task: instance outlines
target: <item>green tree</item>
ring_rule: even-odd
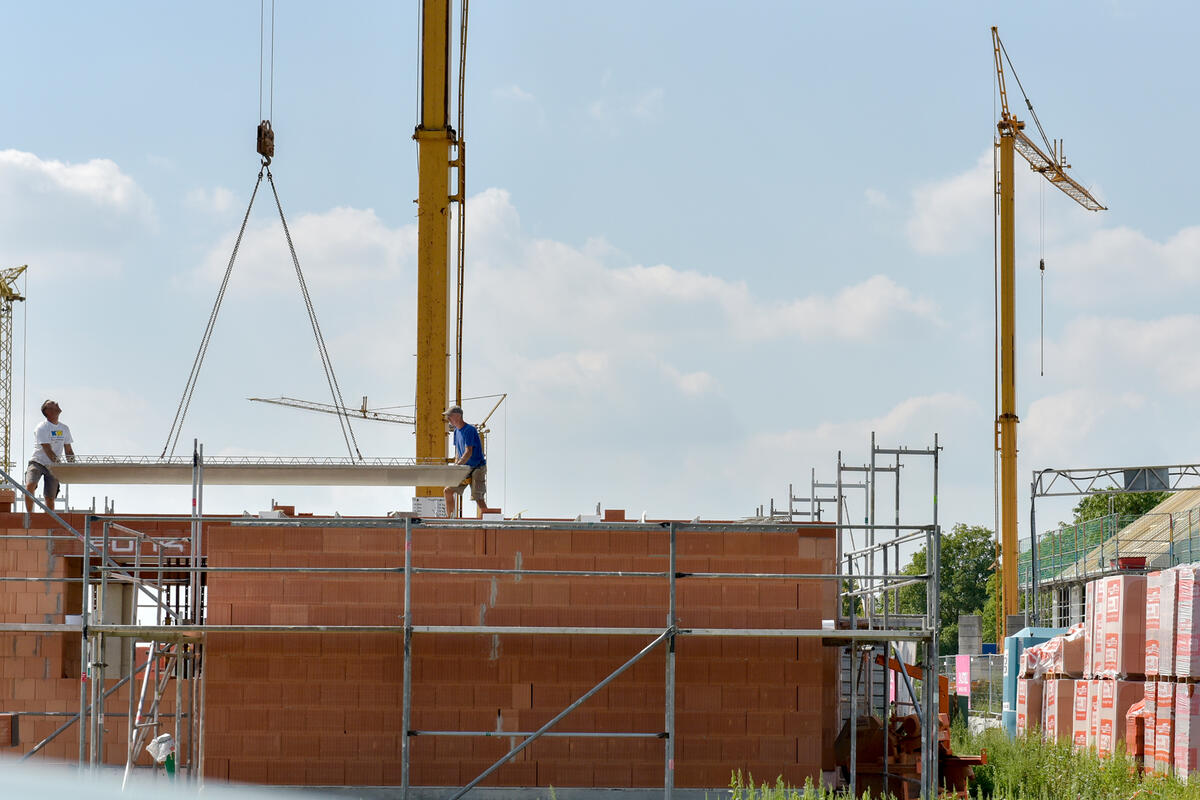
[[[1073,525],[1112,514],[1136,517],[1148,512],[1170,496],[1170,492],[1120,493],[1110,491],[1084,496],[1073,510],[1074,514]]]
[[[937,566],[940,583],[941,654],[951,654],[957,651],[958,616],[966,614],[983,614],[991,604],[991,627],[989,633],[985,624],[984,637],[995,637],[995,612],[993,594],[993,576],[996,559],[993,531],[981,526],[969,526],[959,523],[941,538],[941,562]],[[915,584],[899,589],[898,611],[909,614],[923,614],[926,610],[925,585]],[[925,574],[927,569],[927,556],[925,548],[920,548],[902,572],[911,575]]]

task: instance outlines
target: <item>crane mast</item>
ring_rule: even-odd
[[[996,27],[991,27],[1001,110],[1001,117],[997,124],[999,160],[996,191],[999,217],[999,335],[998,339],[999,391],[998,415],[995,424],[995,447],[1000,453],[1000,531],[1001,601],[998,605],[997,638],[1001,641],[1006,634],[1007,617],[1018,612],[1017,459],[1016,347],[1015,270],[1015,218],[1014,157],[1018,152],[1033,169],[1088,211],[1106,210],[1086,189],[1067,174],[1068,165],[1062,155],[1061,145],[1046,146],[1047,153],[1024,133],[1025,123],[1009,111],[1003,64],[1007,57]],[[1041,134],[1045,137],[1027,96],[1025,103]]]
[[[27,269],[27,264],[19,267],[0,269],[0,435],[2,443],[4,469],[11,473],[14,467],[11,455],[11,431],[12,367],[12,333],[13,303],[25,300],[18,290],[17,278]]]
[[[417,354],[415,427],[417,464],[445,463],[447,445],[446,426],[442,417],[448,393],[448,316],[451,149],[456,135],[449,125],[451,0],[422,0],[420,119],[414,134],[418,149]],[[435,487],[418,487],[417,496],[439,496],[441,491]]]

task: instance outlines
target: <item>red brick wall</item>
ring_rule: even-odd
[[[81,680],[79,633],[22,633],[0,632],[0,712],[79,712]],[[0,575],[11,577],[58,578],[80,576],[82,544],[67,531],[49,523],[47,515],[35,514],[31,529],[24,529],[22,514],[0,513]],[[65,615],[81,613],[81,585],[54,581],[4,581],[0,583],[0,623],[63,623]],[[67,720],[63,717],[20,715],[19,727],[21,742],[15,753],[25,753]],[[126,717],[110,716],[106,724],[105,762],[124,764],[126,745]],[[77,725],[48,744],[38,756],[54,759],[77,760],[79,733]],[[128,706],[127,686],[110,695],[105,706],[111,712],[126,713]],[[148,526],[152,531],[177,535],[187,532],[187,521],[154,523]],[[83,531],[83,514],[65,515],[68,522],[78,530]],[[110,676],[104,687],[111,688],[121,676]],[[139,763],[150,764],[149,756],[143,753]],[[173,702],[173,693],[164,708],[168,713]]]
[[[207,770],[211,776],[264,783],[386,785],[400,781],[402,636],[390,634],[210,634],[208,647]],[[677,648],[676,784],[687,787],[723,788],[736,768],[770,780],[780,774],[796,784],[831,767],[835,704],[835,652],[810,639],[680,637]],[[416,634],[413,643],[413,730],[532,731],[645,646],[646,636]],[[428,575],[413,577],[413,621],[419,625],[542,625],[659,627],[666,624],[666,579]],[[415,529],[414,564],[426,567],[657,571],[666,569],[667,531],[572,530],[563,522],[559,530]],[[210,624],[399,625],[403,609],[403,575],[213,574],[208,585]],[[227,528],[210,527],[206,545],[212,566],[403,566],[403,529]],[[835,582],[684,579],[678,583],[678,615],[682,627],[816,628],[835,613]],[[542,738],[489,779],[486,784],[516,786],[657,786],[663,782],[662,740],[571,738]],[[835,541],[829,528],[801,527],[791,532],[679,532],[679,571],[832,573]],[[663,731],[665,655],[659,648],[558,725],[562,731]],[[412,785],[462,785],[483,770],[520,739],[418,736],[412,739]]]

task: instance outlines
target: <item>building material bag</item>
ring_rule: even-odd
[[[1175,709],[1174,758],[1175,775],[1181,781],[1186,781],[1200,769],[1200,686],[1193,684],[1177,684],[1176,688]]]
[[[1097,752],[1102,757],[1112,756],[1124,740],[1126,715],[1130,707],[1144,698],[1144,682],[1103,679],[1100,683],[1098,738]]]
[[[1017,685],[1016,730],[1017,737],[1029,734],[1032,729],[1039,725],[1042,717],[1043,695],[1043,688],[1041,679],[1018,678]]]
[[[1047,672],[1059,676],[1068,676],[1074,678],[1082,677],[1084,664],[1084,637],[1085,625],[1081,623],[1070,628],[1066,634],[1055,637],[1051,641],[1057,642],[1050,652]]]
[[[1084,657],[1083,678],[1088,679],[1094,678],[1094,662],[1093,653],[1095,609],[1095,593],[1096,581],[1090,581],[1085,586],[1084,640]]]
[[[1178,575],[1174,569],[1147,574],[1146,650],[1145,671],[1146,677],[1169,676],[1174,674],[1174,664]]]
[[[1088,681],[1089,687],[1089,723],[1088,746],[1095,749],[1098,745],[1098,727],[1099,723],[1100,679],[1093,679]]]
[[[1163,774],[1170,774],[1173,761],[1174,727],[1174,704],[1176,684],[1163,682],[1158,682],[1157,687],[1156,710],[1156,747],[1154,771]]]
[[[1144,575],[1123,575],[1104,578],[1104,656],[1103,667],[1098,673],[1105,678],[1142,677],[1145,671],[1146,579]]]
[[[1043,686],[1043,717],[1042,726],[1044,735],[1047,740],[1072,740],[1074,718],[1075,684],[1074,679],[1046,679]]]
[[[1146,735],[1142,767],[1144,772],[1153,772],[1155,768],[1156,751],[1157,709],[1157,683],[1148,681],[1144,685],[1144,714],[1146,718]]]
[[[1088,736],[1090,721],[1090,689],[1091,681],[1085,680],[1078,680],[1075,685],[1073,713],[1072,740],[1074,749],[1079,750],[1088,749]]]
[[[1199,573],[1194,565],[1180,566],[1174,571],[1178,578],[1177,597],[1176,636],[1175,659],[1173,674],[1179,677],[1200,677],[1200,586],[1198,582]]]

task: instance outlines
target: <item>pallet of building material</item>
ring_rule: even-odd
[[[1175,657],[1178,599],[1178,572],[1172,569],[1151,573],[1147,577],[1147,624],[1146,669],[1147,677],[1173,675],[1175,670]]]
[[[1088,735],[1090,723],[1090,680],[1078,680],[1075,684],[1073,711],[1072,738],[1072,743],[1075,750],[1084,750],[1088,748]]]
[[[1154,772],[1166,775],[1171,773],[1173,764],[1174,730],[1174,705],[1176,684],[1168,682],[1158,682],[1156,700],[1156,727]]]
[[[1186,781],[1200,770],[1200,687],[1195,684],[1176,685],[1174,747],[1173,762],[1177,778],[1182,781]]]
[[[1075,690],[1075,681],[1069,678],[1064,679],[1046,679],[1043,684],[1043,705],[1042,728],[1044,737],[1051,741],[1072,739],[1073,733]]]
[[[1104,645],[1102,666],[1098,671],[1099,677],[1111,679],[1141,679],[1145,673],[1146,578],[1142,575],[1122,575],[1103,578],[1104,596],[1102,629]]]
[[[1146,740],[1141,768],[1143,772],[1153,772],[1155,768],[1156,751],[1157,711],[1157,691],[1158,683],[1154,681],[1147,681],[1144,685],[1144,692],[1143,699],[1144,709],[1143,713],[1146,719]]]
[[[1131,706],[1125,716],[1125,740],[1126,752],[1133,760],[1136,767],[1140,772],[1146,750],[1146,741],[1147,719],[1145,711],[1145,700],[1143,699]]]
[[[1040,679],[1026,678],[1018,678],[1017,683],[1016,733],[1018,737],[1027,735],[1041,723],[1043,703],[1043,683]]]
[[[1175,659],[1173,674],[1180,678],[1189,678],[1200,677],[1200,571],[1195,564],[1178,567],[1175,571],[1178,579],[1176,615],[1176,636]]]
[[[1096,581],[1090,581],[1085,585],[1084,632],[1084,657],[1083,678],[1088,679],[1094,678],[1093,653]]]
[[[1097,678],[1102,671],[1104,662],[1104,629],[1105,607],[1105,580],[1101,578],[1091,582],[1093,589],[1093,605],[1092,610],[1088,615],[1085,624],[1090,623],[1092,631],[1091,639],[1092,645],[1092,665],[1091,678]]]
[[[1054,637],[1042,645],[1046,675],[1061,678],[1071,678],[1076,679],[1082,677],[1084,665],[1084,637],[1085,625],[1081,623],[1072,627],[1064,634]]]
[[[1107,679],[1101,679],[1100,690],[1097,752],[1102,757],[1112,756],[1124,741],[1126,715],[1130,707],[1144,699],[1144,682]]]

